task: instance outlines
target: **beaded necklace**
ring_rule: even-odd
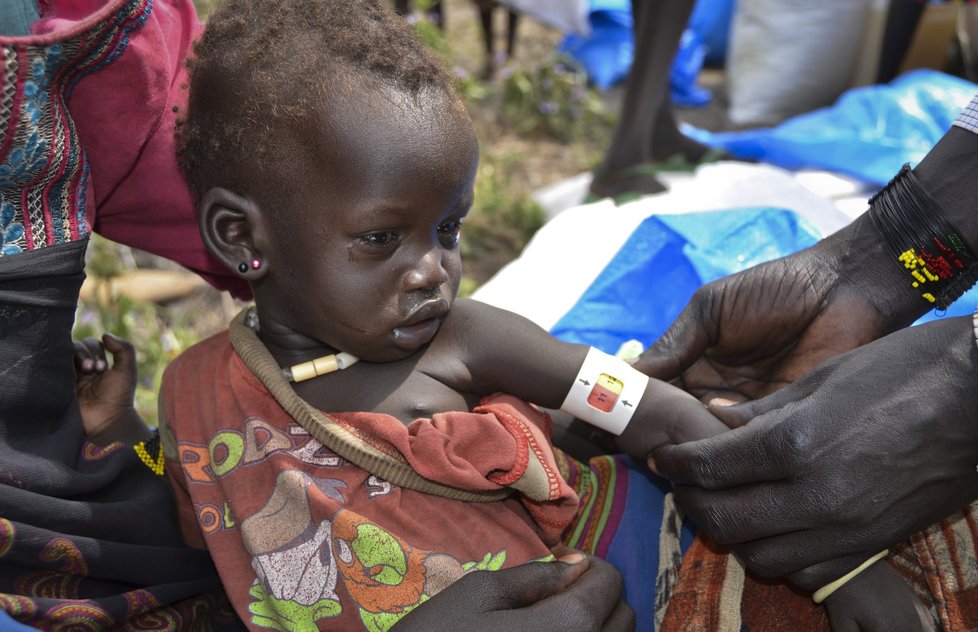
[[[348,368],[359,361],[358,357],[345,352],[340,352],[333,354],[328,354],[309,361],[282,368],[282,373],[288,381],[297,383]],[[259,322],[256,310],[252,307],[245,316],[245,325],[257,334],[259,330]]]

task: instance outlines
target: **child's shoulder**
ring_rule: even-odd
[[[457,299],[453,305],[448,317],[445,322],[448,331],[459,333],[470,339],[477,336],[496,340],[500,336],[511,335],[532,325],[527,319],[510,311],[493,306],[474,299]]]
[[[464,298],[455,300],[449,313],[449,317],[445,321],[460,326],[467,326],[475,324],[481,325],[498,322],[505,323],[521,318],[512,312],[507,311],[471,298]]]
[[[166,372],[170,374],[191,371],[199,371],[226,361],[227,355],[233,352],[229,338],[228,331],[224,330],[192,345],[182,352],[168,365]]]

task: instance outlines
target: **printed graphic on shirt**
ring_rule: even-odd
[[[188,483],[214,484],[218,479],[230,474],[241,466],[258,464],[275,455],[286,454],[301,462],[320,467],[335,468],[342,464],[342,459],[310,436],[307,431],[295,424],[289,424],[289,434],[257,417],[251,417],[245,420],[243,431],[227,429],[217,432],[206,445],[187,442],[178,442],[178,457]]]
[[[250,592],[255,599],[249,606],[253,624],[280,630],[298,630],[314,628],[318,620],[342,614],[344,601],[358,609],[360,618],[367,630],[387,630],[412,609],[469,571],[477,568],[497,570],[507,559],[504,551],[464,565],[450,556],[431,553],[417,548],[352,511],[339,509],[332,519],[314,523],[310,498],[322,494],[341,504],[343,481],[316,479],[303,472],[285,471],[279,474],[273,493],[264,507],[241,523],[242,536],[252,556],[257,579]],[[344,590],[349,599],[342,600],[337,590]]]
[[[225,430],[218,432],[206,446],[180,442],[177,449],[189,484],[209,488],[242,468],[265,460],[274,455],[287,455],[300,463],[314,465],[317,469],[280,469],[265,504],[250,515],[232,515],[230,501],[195,506],[199,527],[210,538],[221,530],[238,529],[256,577],[249,590],[248,615],[253,626],[284,631],[308,630],[327,625],[326,620],[343,615],[356,614],[366,630],[387,631],[408,612],[472,570],[498,570],[506,563],[507,551],[488,552],[479,560],[462,562],[451,556],[419,548],[346,507],[348,497],[356,492],[370,501],[387,496],[397,487],[375,476],[367,476],[360,490],[351,490],[347,482],[337,477],[345,462],[297,426],[290,425],[288,434],[256,418],[249,418],[243,431]],[[271,467],[281,468],[283,461],[276,461]]]

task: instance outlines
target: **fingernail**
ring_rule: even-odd
[[[648,457],[647,458],[647,467],[654,473],[658,474],[656,467],[656,465],[654,459],[650,456]]]
[[[719,397],[709,400],[708,406],[715,406],[719,407],[728,406],[738,403],[735,401],[730,399]]]
[[[84,359],[81,363],[82,369],[86,371],[91,371],[93,367],[93,361],[90,359]]]
[[[101,371],[105,370],[107,366],[106,362],[101,360],[96,361],[96,370]]]
[[[584,555],[578,552],[573,552],[568,554],[563,555],[556,560],[568,564],[578,564],[586,559]]]

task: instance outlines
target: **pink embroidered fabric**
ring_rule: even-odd
[[[240,299],[251,296],[248,287],[208,254],[198,233],[194,202],[177,166],[174,133],[187,99],[187,70],[184,64],[202,27],[191,0],[154,0],[140,18],[140,26],[119,33],[126,45],[65,88],[65,101],[90,165],[94,199],[88,211],[95,231],[110,239],[169,258],[200,274],[218,289],[226,289]],[[21,43],[48,47],[90,30],[126,5],[123,0],[49,0],[43,8],[44,16],[33,25],[34,36],[16,39]]]

